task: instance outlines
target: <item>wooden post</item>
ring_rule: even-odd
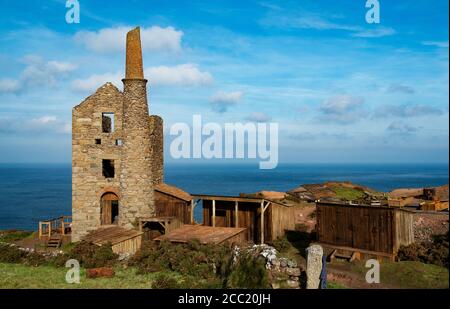
[[[235,227],[238,228],[239,226],[238,217],[239,219],[238,203],[238,201],[235,201]]]
[[[191,201],[191,209],[190,218],[190,222],[193,226],[194,222],[194,216],[195,202],[193,198]]]
[[[39,240],[42,236],[42,223],[43,222],[39,221],[39,232],[38,230],[39,236]]]
[[[261,244],[265,243],[264,242],[264,200],[262,200],[261,203],[261,230],[260,232]]]
[[[212,226],[215,227],[216,219],[216,209],[215,200],[212,200]]]
[[[64,221],[64,217],[62,217],[60,218],[61,226],[61,234],[64,235],[65,235]]]
[[[49,222],[48,223],[48,237],[50,238],[51,237],[52,227],[52,221],[51,221]]]

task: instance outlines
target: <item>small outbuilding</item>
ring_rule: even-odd
[[[273,240],[284,235],[286,231],[295,229],[295,211],[294,206],[285,204],[262,198],[254,198],[237,196],[192,195],[194,200],[192,209],[194,208],[197,202],[201,200],[203,205],[203,226],[222,227],[245,228],[245,235],[246,241],[257,243],[262,243]]]
[[[333,249],[351,252],[355,252],[359,255],[366,255],[394,259],[400,246],[404,245],[408,245],[414,242],[414,234],[413,230],[414,212],[400,208],[373,206],[350,205],[341,203],[321,202],[316,202],[317,232],[318,242]]]

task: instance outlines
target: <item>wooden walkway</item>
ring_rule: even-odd
[[[198,225],[185,225],[177,229],[173,230],[166,234],[155,238],[156,241],[168,240],[174,243],[186,243],[191,240],[195,239],[199,241],[203,244],[220,244],[225,242],[236,243],[241,243],[245,241],[245,236],[243,232],[247,229],[243,228],[215,227],[208,226]]]

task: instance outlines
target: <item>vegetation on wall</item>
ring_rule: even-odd
[[[399,249],[398,254],[399,260],[406,261],[417,261],[429,264],[433,264],[444,267],[449,268],[449,233],[443,235],[435,235],[432,242],[428,242],[414,243],[408,246],[403,246]]]

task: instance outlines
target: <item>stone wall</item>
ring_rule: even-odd
[[[88,232],[97,228],[100,224],[100,199],[104,192],[114,192],[120,196],[119,169],[121,162],[121,146],[116,145],[116,139],[123,139],[122,125],[123,103],[123,95],[112,83],[106,83],[83,102],[73,109],[72,130],[72,214],[73,218],[72,231],[72,240],[77,241]],[[102,113],[115,113],[115,130],[111,133],[102,133]],[[116,178],[104,178],[102,171],[102,159],[113,159],[116,169]],[[95,139],[99,139],[102,144],[96,144]]]

